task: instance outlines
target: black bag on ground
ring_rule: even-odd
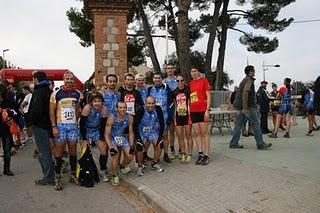
[[[86,148],[82,148],[86,150],[82,150],[81,152],[81,156],[78,162],[77,174],[79,182],[81,186],[89,187],[93,187],[94,186],[94,182],[99,182],[99,177],[97,168],[91,153],[91,151],[88,145],[87,144]]]

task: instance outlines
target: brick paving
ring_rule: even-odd
[[[296,172],[294,168],[290,171],[290,165],[277,167],[277,161],[282,162],[281,155],[273,155],[277,152],[277,147],[285,146],[290,147],[290,143],[281,144],[285,139],[281,138],[277,141],[267,140],[273,142],[274,146],[273,150],[267,151],[256,151],[252,139],[240,142],[247,144],[247,149],[241,150],[229,150],[226,146],[231,136],[220,136],[214,135],[211,139],[215,141],[215,151],[211,154],[209,166],[198,166],[193,164],[180,164],[177,159],[170,165],[162,163],[166,171],[162,173],[151,171],[150,166],[148,166],[143,177],[136,177],[134,173],[124,178],[127,182],[136,187],[146,187],[154,193],[154,196],[160,197],[158,205],[168,205],[173,206],[170,211],[167,207],[166,211],[176,212],[178,209],[182,212],[211,212],[248,213],[277,212],[289,213],[287,212],[315,213],[320,212],[320,170],[316,170],[318,175],[308,175]],[[311,138],[310,146],[319,145],[320,133]],[[293,128],[293,132],[303,132],[303,125]],[[290,140],[293,143],[299,143],[302,141],[298,138]],[[311,150],[309,146],[305,146],[306,152]],[[309,165],[317,168],[320,167],[317,165]],[[319,148],[314,152],[319,154]],[[286,153],[285,148],[281,152]],[[241,159],[241,155],[246,157]]]

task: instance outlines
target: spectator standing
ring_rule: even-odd
[[[34,138],[37,146],[38,154],[38,159],[42,170],[43,176],[42,178],[35,180],[35,184],[40,185],[54,185],[54,164],[51,151],[51,145],[49,139],[50,134],[52,129],[50,119],[49,112],[49,108],[50,98],[52,91],[49,87],[50,82],[47,79],[47,74],[41,71],[33,73],[33,81],[35,86],[30,105],[29,113],[30,117],[30,123],[33,127]]]
[[[260,125],[262,133],[263,134],[268,134],[272,132],[268,129],[268,114],[270,110],[270,101],[268,93],[266,89],[268,83],[267,81],[263,81],[262,80],[261,85],[257,92],[257,101],[259,106],[260,118]]]
[[[32,132],[30,120],[30,116],[29,109],[32,97],[32,94],[29,86],[24,86],[22,90],[22,91],[25,96],[20,106],[24,114],[25,126],[27,130],[27,134],[25,138],[24,142],[28,141],[32,141]]]
[[[12,124],[13,120],[11,119],[16,119],[17,112],[12,108],[12,104],[9,99],[8,94],[8,89],[7,89],[5,84],[0,83],[0,137],[2,138],[3,156],[4,166],[3,170],[3,174],[8,176],[12,176],[15,174],[11,171],[10,167],[11,159],[11,148],[13,144],[13,140],[12,136],[13,132],[11,130],[10,123]],[[16,132],[18,132],[19,131],[17,127]]]

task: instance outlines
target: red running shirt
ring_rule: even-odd
[[[210,91],[211,88],[209,83],[207,79],[205,78],[200,78],[196,80],[192,80],[189,82],[190,94],[190,112],[205,112],[207,107],[207,100],[206,91]]]

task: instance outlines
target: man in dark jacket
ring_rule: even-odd
[[[270,101],[266,88],[268,83],[267,81],[263,81],[262,80],[261,85],[257,92],[257,99],[259,107],[260,117],[260,125],[262,132],[262,134],[267,134],[272,132],[268,129],[268,114],[270,110],[270,106],[269,105]]]
[[[316,80],[314,84],[314,107],[316,115],[320,116],[320,75]]]
[[[249,65],[245,68],[245,72],[246,76],[242,81],[239,86],[239,90],[236,94],[234,102],[234,108],[239,111],[235,123],[235,127],[233,131],[233,136],[229,146],[229,148],[234,149],[240,149],[244,147],[238,143],[240,138],[241,130],[247,118],[251,123],[255,138],[257,147],[257,149],[262,150],[268,149],[273,144],[263,142],[262,133],[259,124],[257,113],[257,108],[255,88],[254,84],[255,78],[255,71],[254,67]]]
[[[33,75],[34,86],[35,84],[34,90],[31,101],[29,112],[30,116],[30,120],[33,127],[35,143],[36,143],[38,151],[38,159],[40,163],[43,174],[43,178],[35,180],[35,184],[40,185],[54,185],[54,165],[51,152],[51,146],[49,140],[49,136],[52,129],[49,114],[49,106],[50,96],[52,92],[49,88],[50,83],[47,79],[47,74],[41,71],[36,71]]]

